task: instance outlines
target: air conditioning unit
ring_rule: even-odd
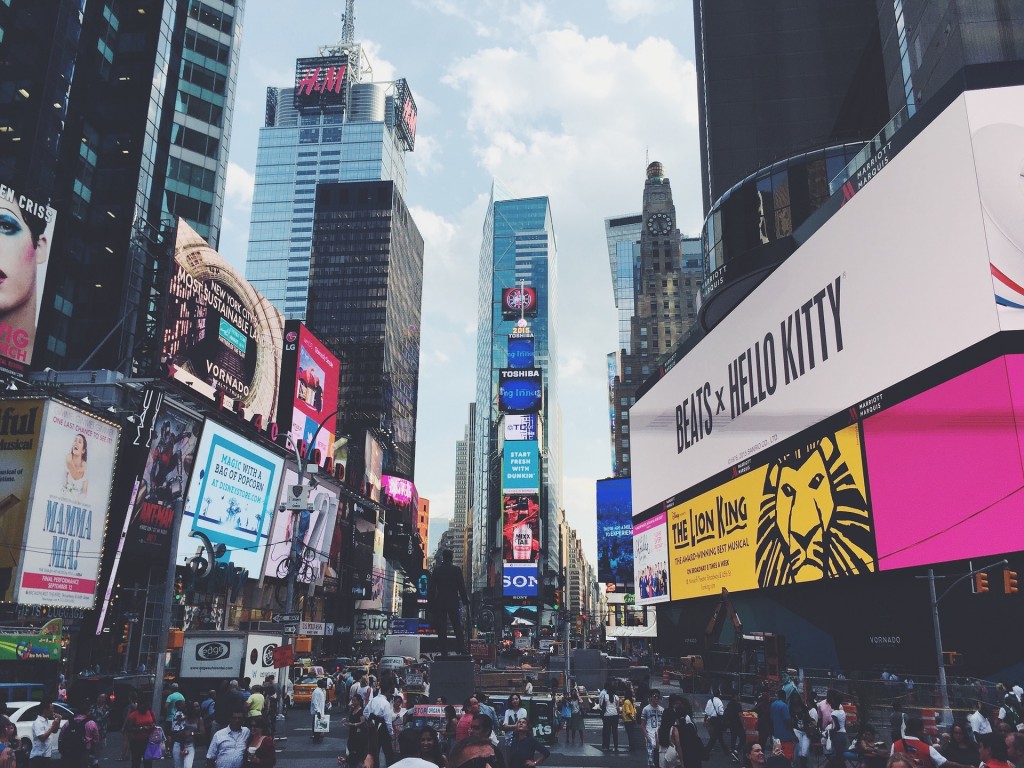
[[[291,510],[300,510],[304,509],[308,506],[309,488],[306,484],[291,484],[286,486],[287,494],[286,493],[285,508]]]

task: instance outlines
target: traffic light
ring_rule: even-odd
[[[985,593],[989,591],[988,576],[986,572],[980,572],[975,575],[975,593]]]
[[[184,582],[182,576],[178,576],[175,582],[174,593],[174,602],[177,604],[182,602],[184,594]]]
[[[563,600],[563,590],[560,588],[556,588],[554,595],[554,599],[553,610],[558,610],[562,604]]]
[[[1007,594],[1012,594],[1018,592],[1017,572],[1008,569],[1004,569],[1003,574],[1004,592]]]

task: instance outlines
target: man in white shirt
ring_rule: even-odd
[[[709,757],[716,742],[720,744],[724,754],[730,755],[731,751],[726,743],[724,738],[725,724],[724,716],[725,710],[723,700],[713,692],[705,705],[705,725],[709,735],[707,744],[705,746],[705,756]]]
[[[217,731],[213,736],[207,754],[207,768],[242,768],[246,747],[250,734],[249,728],[243,726],[245,715],[244,711],[231,712],[229,726]]]
[[[643,727],[648,757],[648,768],[659,765],[659,751],[658,732],[665,710],[660,704],[660,691],[652,690],[650,694],[649,703],[641,712],[641,720]]]
[[[992,732],[992,726],[987,716],[986,705],[978,701],[976,710],[968,716],[968,724],[975,737],[976,742],[978,736]]]
[[[394,711],[387,692],[394,689],[393,680],[382,677],[382,683],[376,695],[371,698],[364,711],[364,717],[378,728],[379,741],[385,757],[386,765],[390,766],[394,761],[393,738],[393,725]]]
[[[310,714],[312,721],[313,738],[317,739],[318,735],[315,729],[316,721],[317,717],[325,714],[326,710],[326,681],[323,679],[318,679],[316,688],[311,695]]]
[[[30,761],[34,768],[37,764],[40,768],[50,763],[53,751],[50,737],[59,731],[61,724],[61,719],[59,715],[55,715],[51,701],[45,698],[41,703],[41,707],[38,715],[32,726],[32,746],[30,754]]]

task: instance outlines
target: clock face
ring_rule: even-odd
[[[664,235],[669,233],[672,229],[672,218],[666,213],[660,212],[651,215],[648,219],[647,224],[648,230],[653,234],[657,234]]]

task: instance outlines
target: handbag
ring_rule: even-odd
[[[314,719],[313,733],[329,733],[330,727],[330,714],[321,714],[317,713]]]
[[[674,745],[670,745],[665,751],[662,760],[663,764],[663,768],[677,768],[680,764],[680,758]]]
[[[161,727],[158,726],[153,729],[146,746],[144,753],[143,758],[149,760],[158,760],[164,758],[163,744],[165,740],[165,736]]]
[[[567,720],[571,718],[572,712],[569,703],[563,703],[560,712],[561,717]]]

